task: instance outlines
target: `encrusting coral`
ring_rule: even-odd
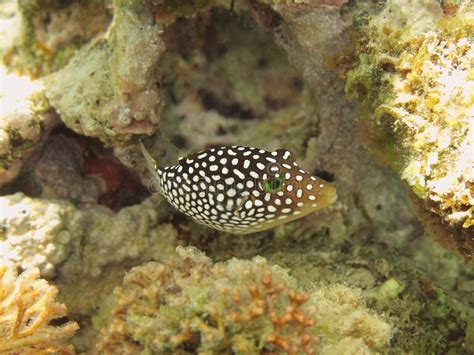
[[[142,204],[123,209],[117,213],[101,206],[84,210],[77,209],[69,202],[43,199],[34,199],[19,193],[0,197],[0,208],[3,212],[0,216],[0,250],[0,264],[11,264],[25,268],[38,267],[43,276],[50,277],[57,275],[60,266],[63,274],[69,278],[80,275],[99,276],[106,265],[131,262],[133,264],[151,260],[162,260],[166,255],[171,254],[176,246],[176,230],[169,224],[161,222],[163,212],[158,208],[159,204],[148,199]]]
[[[387,344],[390,337],[390,326],[378,317],[369,315],[366,309],[360,308],[355,313],[354,298],[351,306],[345,307],[347,313],[337,315],[344,320],[344,327],[332,327],[325,325],[323,329],[318,329],[318,314],[325,305],[334,306],[322,293],[316,298],[298,289],[293,279],[280,267],[268,264],[264,258],[256,257],[251,260],[232,259],[227,262],[212,264],[210,259],[196,249],[178,247],[177,252],[180,258],[173,263],[163,264],[152,262],[133,269],[126,275],[122,287],[115,289],[116,303],[111,322],[102,332],[99,349],[107,354],[121,353],[130,354],[142,351],[157,353],[179,352],[184,353],[267,353],[282,352],[290,354],[312,354],[316,351],[335,346],[342,349],[347,341],[346,351],[362,348],[366,350],[375,349]],[[335,303],[345,304],[344,297],[358,297],[347,287],[339,286],[344,291],[327,295],[340,295]],[[331,314],[330,309],[323,309],[324,314]],[[366,339],[378,339],[372,342]]]
[[[362,115],[369,132],[368,139],[370,148],[384,161],[390,164],[418,197],[426,210],[439,217],[440,222],[452,228],[443,242],[445,246],[456,249],[468,258],[474,253],[474,130],[473,126],[474,108],[473,92],[474,88],[474,72],[472,68],[474,53],[472,38],[474,31],[474,8],[470,1],[460,1],[454,15],[447,16],[438,2],[389,1],[378,15],[362,7],[354,12],[354,20],[358,33],[355,64],[347,75],[346,91],[363,102],[365,111]],[[405,16],[409,13],[417,16]]]
[[[18,275],[15,268],[0,266],[0,354],[49,354],[53,353],[70,354],[74,353],[73,347],[66,342],[72,336],[78,328],[78,324],[72,321],[68,321],[60,325],[54,325],[53,322],[66,316],[66,306],[55,301],[58,290],[39,277],[39,269],[28,269]]]

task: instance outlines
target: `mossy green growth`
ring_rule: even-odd
[[[393,278],[386,281],[371,292],[371,295],[375,297],[378,301],[383,302],[389,302],[394,299],[398,297],[401,292],[405,289],[405,286],[399,281]]]
[[[346,91],[349,96],[360,100],[366,104],[369,109],[373,110],[390,98],[393,95],[390,83],[383,80],[385,72],[382,68],[382,64],[372,56],[362,52],[358,57],[358,65],[356,69],[349,72],[347,76],[346,87]]]

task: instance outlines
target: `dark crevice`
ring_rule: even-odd
[[[225,117],[234,117],[239,118],[243,120],[247,120],[256,118],[254,113],[250,110],[243,107],[237,102],[229,102],[231,103],[224,102],[218,98],[211,92],[204,90],[199,90],[199,94],[203,107],[207,110],[216,110],[220,114]]]
[[[56,318],[51,320],[48,324],[52,326],[61,326],[69,322],[71,320],[66,316],[58,318]]]
[[[335,177],[334,174],[324,170],[315,170],[313,173],[313,175],[317,176],[323,179],[328,182],[333,182],[335,181]]]
[[[174,145],[179,149],[183,149],[186,148],[187,144],[188,144],[186,139],[183,135],[179,134],[175,134],[175,135],[171,137],[171,140]]]
[[[49,198],[69,201],[78,206],[93,204],[98,204],[106,206],[114,210],[139,203],[150,194],[142,184],[135,173],[127,168],[115,157],[110,149],[106,149],[98,139],[82,136],[64,126],[60,126],[53,131],[42,149],[30,160],[19,177],[1,189],[1,194],[10,194],[21,192],[30,197]]]

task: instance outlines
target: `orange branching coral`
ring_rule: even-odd
[[[209,259],[192,248],[177,248],[181,259],[174,264],[149,263],[133,269],[125,278],[123,287],[116,290],[117,303],[111,323],[102,333],[99,349],[107,354],[131,354],[143,351],[153,353],[266,353],[311,354],[315,352],[319,345],[314,318],[317,309],[308,296],[292,287],[294,282],[280,267],[267,264],[265,259],[258,257],[251,260],[241,260],[233,259],[223,263],[212,264]]]
[[[0,353],[17,354],[43,354],[52,353],[71,354],[75,351],[66,341],[78,328],[78,324],[71,321],[55,327],[51,322],[66,315],[66,306],[55,302],[55,298],[58,292],[56,288],[50,285],[44,280],[39,278],[39,269],[29,269],[18,275],[14,268],[0,266]]]
[[[257,320],[261,317],[265,317],[269,319],[273,328],[263,341],[282,351],[292,354],[301,353],[312,354],[315,345],[319,340],[317,336],[308,332],[315,324],[314,316],[315,312],[315,306],[303,311],[302,308],[308,300],[308,295],[304,293],[299,293],[283,282],[273,283],[271,270],[265,270],[260,280],[250,281],[246,289],[240,290],[236,287],[232,289],[230,309],[237,308],[237,311],[231,310],[228,315],[231,320],[237,322],[251,322]],[[287,305],[282,310],[281,302],[285,302],[287,297]]]

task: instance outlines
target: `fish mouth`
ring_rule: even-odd
[[[336,188],[333,184],[325,182],[324,185],[319,192],[320,197],[320,201],[319,208],[323,208],[328,206],[332,204],[337,200],[338,196]]]
[[[338,198],[337,191],[334,185],[330,184],[328,184],[328,204],[333,204],[337,199]]]

